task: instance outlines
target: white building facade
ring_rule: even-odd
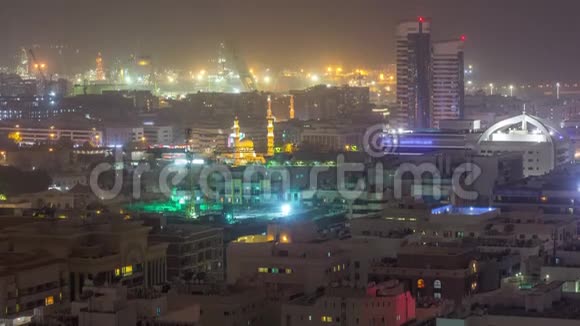
[[[524,176],[536,176],[543,175],[553,170],[555,167],[569,163],[573,158],[573,152],[568,137],[557,128],[543,119],[529,115],[524,112],[523,114],[503,120],[493,125],[482,134],[477,144],[481,155],[493,155],[494,153],[509,152],[521,152],[523,157]]]

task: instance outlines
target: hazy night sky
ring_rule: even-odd
[[[334,64],[370,66],[394,62],[394,31],[396,22],[421,15],[433,18],[433,39],[444,39],[466,34],[468,38],[466,54],[467,62],[475,64],[480,78],[508,81],[541,80],[580,80],[580,18],[576,17],[580,9],[580,0],[306,0],[283,1],[275,0],[158,0],[142,1],[130,0],[1,0],[0,25],[2,32],[1,63],[10,64],[18,47],[34,44],[64,44],[81,50],[79,57],[92,66],[96,52],[102,51],[105,59],[135,53],[149,54],[161,64],[187,68],[199,67],[216,53],[217,45],[223,39],[234,39],[250,64],[257,62],[276,68],[284,66],[289,67],[319,68],[330,63]]]

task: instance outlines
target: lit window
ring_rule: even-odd
[[[472,273],[476,273],[478,272],[478,268],[477,263],[476,261],[472,261],[471,264],[471,271]]]
[[[115,271],[115,276],[117,276],[117,277],[121,275],[121,270],[118,268],[116,268]]]
[[[441,281],[439,280],[435,280],[434,283],[434,288],[437,289],[441,289],[442,285]]]
[[[471,289],[474,290],[476,290],[478,285],[476,281],[473,281],[471,285]]]
[[[133,271],[132,265],[128,265],[122,268],[122,272],[123,276],[128,276],[132,275]]]
[[[268,268],[264,267],[259,267],[258,270],[259,273],[268,273]]]
[[[277,268],[272,268],[271,271],[271,273],[277,274],[279,271],[279,269]]]
[[[434,299],[441,299],[441,293],[439,292],[435,292],[434,295]]]
[[[294,271],[292,269],[288,268],[285,270],[286,274],[290,274]]]
[[[417,287],[418,289],[422,289],[425,288],[425,283],[423,279],[418,279],[417,282]]]
[[[334,319],[330,316],[322,316],[321,318],[322,322],[331,323],[333,320]]]
[[[52,296],[47,296],[45,299],[45,306],[53,305],[54,303],[54,297]]]

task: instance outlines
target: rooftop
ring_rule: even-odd
[[[320,298],[327,297],[352,298],[388,297],[398,295],[404,292],[404,287],[397,281],[389,281],[377,284],[372,284],[366,289],[356,288],[343,286],[329,287],[319,290],[315,293],[300,296],[291,301],[290,304],[297,305],[314,305]]]
[[[472,252],[473,248],[456,245],[452,245],[446,246],[443,245],[439,246],[411,245],[406,245],[408,246],[401,247],[399,251],[399,255],[413,255],[418,254],[418,255],[441,256],[457,256],[466,254]]]
[[[181,235],[188,236],[192,234],[200,233],[204,233],[208,231],[217,231],[221,229],[216,228],[206,225],[184,224],[169,224],[163,228],[163,231],[157,234],[164,235],[162,234]]]
[[[70,238],[85,235],[92,233],[120,233],[142,229],[143,231],[150,230],[150,227],[143,226],[140,221],[126,221],[113,218],[109,218],[105,216],[99,216],[94,218],[88,218],[80,220],[74,219],[39,219],[35,222],[8,227],[4,229],[5,234],[28,236],[32,235],[40,237],[59,237]]]
[[[45,266],[48,264],[63,263],[66,261],[58,259],[43,251],[33,251],[29,252],[3,252],[0,256],[0,275],[16,273],[29,269]]]
[[[516,307],[494,306],[487,309],[488,313],[492,315],[519,316],[523,317],[536,318],[570,319],[580,319],[580,301],[563,300],[553,304],[551,309],[541,312],[527,310],[523,307]]]
[[[182,309],[188,306],[199,304],[199,305],[212,304],[233,305],[238,304],[243,305],[248,303],[251,297],[253,301],[264,296],[264,292],[258,289],[229,289],[223,293],[206,295],[198,294],[172,294],[168,295],[168,305],[173,310],[177,310]]]

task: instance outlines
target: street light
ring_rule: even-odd
[[[286,203],[281,206],[281,211],[283,216],[288,216],[291,212],[292,209],[290,205]]]
[[[509,85],[510,92],[510,96],[513,97],[513,93],[514,87],[513,85]]]

